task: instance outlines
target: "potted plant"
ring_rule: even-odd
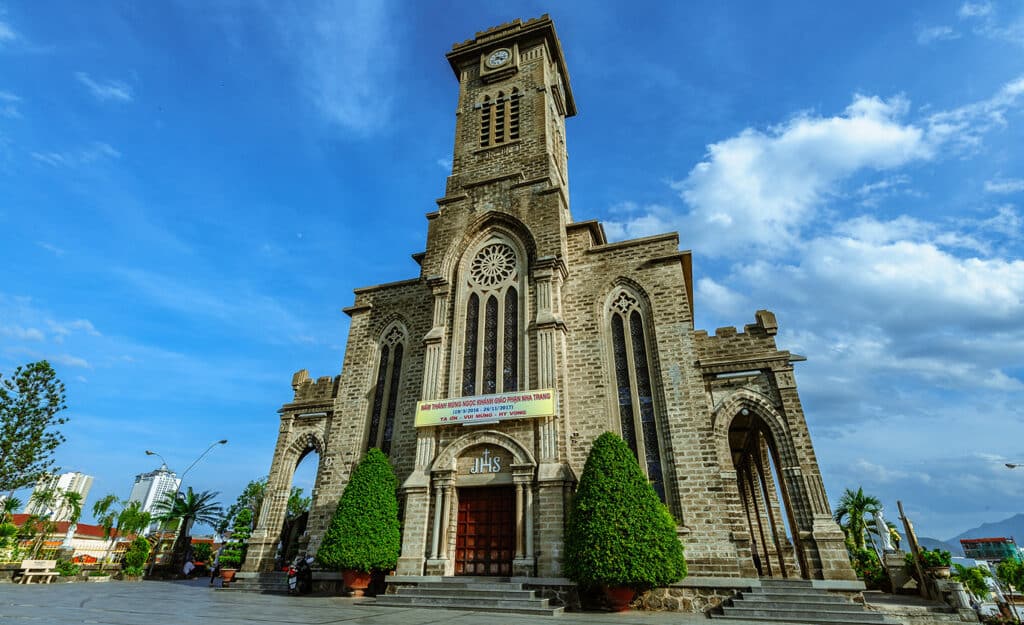
[[[88,571],[87,578],[89,582],[107,582],[110,580],[110,576],[106,571],[99,570]]]
[[[625,610],[636,593],[673,583],[685,577],[687,571],[682,545],[677,536],[675,521],[642,472],[631,450],[619,436],[607,431],[595,440],[584,468],[566,530],[564,565],[565,575],[583,587],[603,590],[611,608],[617,611]]]
[[[396,495],[397,481],[386,455],[378,449],[372,447],[354,470],[344,491],[315,559],[325,568],[343,571],[343,585],[356,597],[363,596],[374,571],[389,571],[395,567],[400,553],[400,528]]]
[[[925,548],[920,551],[923,567],[927,574],[935,578],[940,578],[944,579],[950,577],[950,569],[952,562],[951,553],[948,551],[938,549],[930,550]]]
[[[144,567],[149,555],[151,548],[149,541],[144,537],[138,536],[130,545],[124,556],[123,578],[127,581],[137,581],[141,579],[145,571]]]
[[[223,585],[228,586],[233,580],[237,571],[245,560],[248,540],[251,534],[252,510],[248,508],[243,508],[235,516],[230,539],[220,556],[221,575]]]
[[[945,579],[950,577],[950,569],[952,562],[952,558],[949,551],[937,549],[931,550],[924,547],[919,550],[921,566],[925,574],[933,578]],[[905,555],[905,561],[907,569],[911,572],[912,576],[916,576],[913,559],[913,554],[909,553]]]

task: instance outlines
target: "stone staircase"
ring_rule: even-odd
[[[881,613],[868,610],[861,604],[852,602],[845,597],[812,587],[812,582],[803,580],[761,580],[761,587],[741,593],[731,600],[731,605],[722,605],[722,614],[712,613],[711,617],[716,619],[754,622],[807,623],[817,625],[835,624],[842,625],[898,625],[900,621],[895,621]]]
[[[437,581],[422,582],[415,586],[400,587],[395,594],[379,595],[371,605],[391,607],[439,608],[443,609],[485,611],[491,613],[525,614],[539,616],[553,616],[564,612],[564,607],[551,607],[547,598],[538,598],[534,590],[524,590],[522,583],[511,583],[508,578],[447,577]]]
[[[222,590],[257,592],[267,594],[287,594],[288,589],[287,580],[287,573],[283,571],[278,571],[259,573],[239,571],[236,575],[234,581]]]

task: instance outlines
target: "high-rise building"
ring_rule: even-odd
[[[48,475],[41,478],[37,483],[25,509],[26,514],[50,515],[52,521],[70,521],[72,510],[66,501],[63,495],[69,492],[75,492],[80,494],[83,507],[94,478],[80,472],[67,472],[60,475]],[[56,493],[56,497],[50,502],[42,501],[35,497],[36,493],[52,489]]]
[[[130,502],[140,502],[143,511],[152,513],[155,504],[165,499],[167,494],[175,492],[179,487],[181,481],[174,472],[170,471],[164,463],[154,471],[137,475],[128,500]],[[157,527],[155,522],[150,529]]]

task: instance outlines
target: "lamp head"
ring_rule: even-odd
[[[228,440],[226,439],[222,439],[218,441],[218,444],[227,444],[228,442]]]
[[[1020,466],[1019,464],[1013,463],[1005,463],[1005,466],[1010,469],[1014,469]]]
[[[155,452],[154,452],[150,450],[145,450],[145,454],[148,455],[156,455]]]

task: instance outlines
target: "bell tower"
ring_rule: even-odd
[[[517,20],[477,33],[473,39],[455,45],[446,56],[460,84],[452,174],[447,181],[446,194],[450,196],[503,176],[516,175],[525,180],[546,178],[563,188],[568,188],[567,155],[565,137],[565,118],[575,115],[576,110],[561,47],[550,18],[546,15],[524,22]]]

